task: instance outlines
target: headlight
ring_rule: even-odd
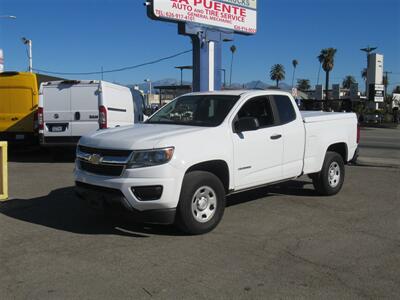
[[[174,147],[170,147],[166,148],[150,150],[145,150],[133,151],[130,162],[128,164],[127,168],[138,168],[147,167],[164,164],[168,162],[172,159],[174,151]]]

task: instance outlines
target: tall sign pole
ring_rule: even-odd
[[[370,66],[369,62],[369,58],[370,54],[378,48],[379,47],[372,47],[368,46],[368,47],[360,49],[362,51],[366,53],[367,62],[366,75],[366,86],[365,91],[367,98],[369,94],[369,86],[368,79],[369,74],[368,74]]]
[[[178,23],[178,34],[190,37],[192,41],[193,53],[193,91],[207,91],[220,90],[222,86],[221,74],[222,64],[222,43],[225,41],[233,40],[233,33],[248,35],[255,34],[257,30],[257,0],[240,1],[230,0],[152,0],[145,3],[148,8],[148,16],[153,19],[162,21]]]

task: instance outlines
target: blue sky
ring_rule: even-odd
[[[33,41],[34,68],[64,72],[84,72],[116,68],[137,64],[173,54],[191,48],[190,38],[177,35],[177,28],[175,24],[161,22],[148,19],[142,0],[29,0],[0,0],[0,15],[12,14],[17,16],[17,20],[0,19],[0,46],[4,51],[6,70],[27,70],[26,50],[20,39],[23,35]],[[334,47],[338,49],[334,69],[331,75],[331,83],[341,82],[345,75],[352,75],[362,84],[360,71],[366,64],[366,57],[359,49],[368,45],[380,47],[377,52],[385,54],[385,70],[393,72],[390,78],[391,86],[400,85],[400,0],[258,0],[258,33],[254,36],[246,36],[236,35],[234,43],[237,47],[233,76],[233,81],[242,83],[254,80],[261,80],[272,83],[268,76],[270,67],[277,62],[286,66],[286,82],[291,84],[292,72],[291,61],[296,58],[299,62],[296,78],[309,78],[312,84],[316,83],[319,64],[316,58],[321,48]],[[143,82],[144,77],[154,80],[168,78],[179,78],[179,71],[174,66],[191,64],[191,53],[159,64],[119,73],[107,74],[103,79],[127,84]],[[223,50],[223,66],[229,70],[230,56],[229,48],[231,44],[226,43]],[[71,78],[96,79],[100,76],[69,76]],[[190,73],[185,73],[185,80],[191,80]],[[320,82],[324,81],[324,75],[321,71]]]

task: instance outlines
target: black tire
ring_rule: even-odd
[[[226,201],[224,187],[218,177],[211,173],[203,171],[194,171],[185,175],[183,182],[177,211],[176,224],[180,230],[188,234],[197,235],[209,232],[215,228],[219,223],[224,213]],[[207,207],[203,208],[205,204]],[[200,195],[203,195],[200,199]]]
[[[345,169],[343,159],[339,153],[333,152],[327,152],[325,158],[321,171],[319,172],[317,176],[313,176],[313,184],[316,190],[320,195],[329,196],[337,194],[341,189],[344,181],[345,173]]]

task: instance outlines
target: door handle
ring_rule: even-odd
[[[276,134],[278,135],[273,135],[270,137],[272,140],[276,140],[281,138],[283,136],[280,134]]]
[[[80,120],[80,112],[75,112],[75,120]]]

